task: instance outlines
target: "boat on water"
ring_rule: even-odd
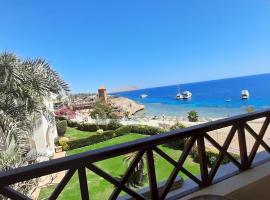
[[[180,91],[180,87],[178,85],[177,87],[177,91],[178,91],[176,95],[176,99],[179,100],[179,99],[183,99],[183,96]]]
[[[247,90],[242,90],[241,93],[241,99],[249,99],[250,95],[249,91]]]
[[[183,99],[190,99],[192,97],[192,93],[189,91],[185,91],[182,93]]]
[[[189,91],[185,91],[181,93],[179,87],[178,88],[178,93],[176,94],[176,98],[177,100],[182,99],[190,99],[192,97],[192,93]]]
[[[148,95],[146,94],[141,94],[140,97],[142,99],[146,98]]]
[[[177,93],[176,95],[176,99],[179,99],[177,100],[182,99],[183,99],[183,95],[181,93]]]

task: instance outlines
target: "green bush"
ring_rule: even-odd
[[[112,138],[116,137],[113,131],[106,131],[101,134],[93,135],[89,137],[76,140],[71,140],[67,142],[66,148],[63,147],[64,150],[70,150],[74,149],[79,148],[90,145],[105,141]]]
[[[173,141],[165,144],[163,145],[165,146],[172,149],[179,150],[183,150],[185,145],[185,139],[177,139]],[[170,130],[174,130],[186,128],[187,127],[183,124],[179,122],[176,122],[170,129]]]
[[[74,128],[80,126],[80,123],[76,122],[77,121],[67,120],[68,127]]]
[[[188,116],[187,117],[190,123],[191,122],[197,122],[199,119],[198,113],[195,111],[190,111],[189,113],[188,111]]]
[[[127,126],[123,126],[115,130],[115,134],[117,135],[119,134],[136,133],[146,135],[154,135],[166,132],[165,130],[157,127],[155,127],[144,125],[125,125]]]
[[[67,121],[65,120],[61,120],[63,121],[57,121],[56,124],[58,136],[64,136],[65,133],[67,129]]]
[[[87,123],[83,123],[81,124],[77,124],[77,129],[83,131],[95,132],[96,131],[100,129],[104,130],[105,131],[110,130],[114,130],[118,127],[119,127],[118,125],[114,124],[115,125],[109,124],[111,125],[107,124],[109,125],[103,124],[99,124],[101,125]]]
[[[99,129],[96,124],[84,123],[82,123],[77,126],[78,130],[83,131],[87,131],[94,132],[98,130]]]
[[[107,124],[107,129],[110,130],[115,130],[121,127],[122,125],[117,119],[114,119],[110,120],[110,121],[108,125]]]
[[[164,146],[175,150],[183,150],[185,145],[185,139],[178,139],[176,140],[175,140],[171,142],[164,144]]]
[[[180,122],[176,122],[173,126],[171,126],[170,130],[174,130],[186,128],[186,126]]]
[[[63,150],[66,150],[64,151],[69,150],[69,144],[68,146],[69,139],[67,137],[64,137],[60,138],[58,142],[61,147],[62,145]]]
[[[207,163],[208,167],[212,167],[219,156],[219,152],[211,150],[212,149],[206,149],[206,151]],[[190,154],[194,162],[198,163],[200,162],[199,159],[198,150],[197,148],[193,148],[193,149]],[[222,164],[226,164],[232,161],[225,155],[221,163]],[[239,159],[239,155],[237,154],[230,153],[235,159]]]
[[[102,133],[90,136],[89,137],[76,140],[72,140],[68,141],[66,146],[62,148],[65,150],[69,150],[78,148],[94,144],[108,140],[117,137],[125,135],[131,133],[135,133],[147,135],[153,135],[165,132],[165,130],[159,128],[147,126],[137,125],[130,125],[126,126],[122,126],[119,128],[115,130],[109,130],[105,131]]]
[[[60,121],[67,120],[66,117],[62,116],[55,116],[55,119]]]

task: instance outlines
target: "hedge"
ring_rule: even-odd
[[[83,147],[86,146],[92,145],[97,143],[105,141],[112,138],[117,137],[114,133],[113,131],[106,131],[101,134],[93,135],[86,138],[79,139],[75,140],[71,140],[67,142],[66,148],[63,147],[64,150],[70,150]]]
[[[90,136],[89,137],[76,140],[71,140],[67,142],[66,143],[65,147],[62,148],[65,150],[70,150],[94,144],[108,140],[117,137],[125,135],[131,133],[137,133],[147,135],[153,135],[165,132],[165,130],[158,128],[149,126],[135,125],[126,125],[128,126],[123,126],[113,131],[113,130],[104,131],[103,133]]]
[[[125,125],[127,126],[123,126],[115,130],[116,135],[117,134],[126,133],[136,133],[146,135],[154,135],[167,132],[166,131],[166,130],[156,127],[149,126],[145,125]]]
[[[75,121],[69,120],[67,120],[68,127],[74,128],[79,126],[80,124],[80,123]]]
[[[212,167],[219,156],[219,152],[209,149],[206,148],[206,152],[207,162],[208,167]],[[199,159],[198,150],[197,148],[193,148],[193,149],[190,154],[194,162],[199,163]],[[225,155],[221,163],[222,164],[226,164],[232,161]],[[238,154],[229,153],[236,159],[239,159],[240,158]]]
[[[177,140],[164,144],[164,146],[175,150],[183,150],[185,145],[185,139],[175,139]]]

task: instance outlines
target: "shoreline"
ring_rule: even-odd
[[[169,116],[175,117],[173,116],[182,117],[186,117],[188,113],[188,112],[193,110],[196,111],[201,118],[224,118],[247,113],[247,108],[252,108],[255,110],[259,110],[267,108],[269,108],[270,106],[262,107],[263,108],[258,108],[251,106],[246,106],[231,108],[233,107],[205,107],[201,106],[181,105],[175,105],[159,103],[142,103],[145,107],[146,108],[142,111],[138,112],[135,116],[160,116],[164,115]],[[135,101],[135,102],[140,103],[142,102],[139,102]]]

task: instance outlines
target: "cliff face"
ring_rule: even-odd
[[[139,111],[144,109],[144,105],[137,104],[136,102],[130,99],[122,97],[117,97],[119,98],[114,98],[110,99],[110,101],[112,105],[115,109],[117,113],[120,117],[122,117],[126,115],[127,112],[129,117],[130,116],[134,114]]]

